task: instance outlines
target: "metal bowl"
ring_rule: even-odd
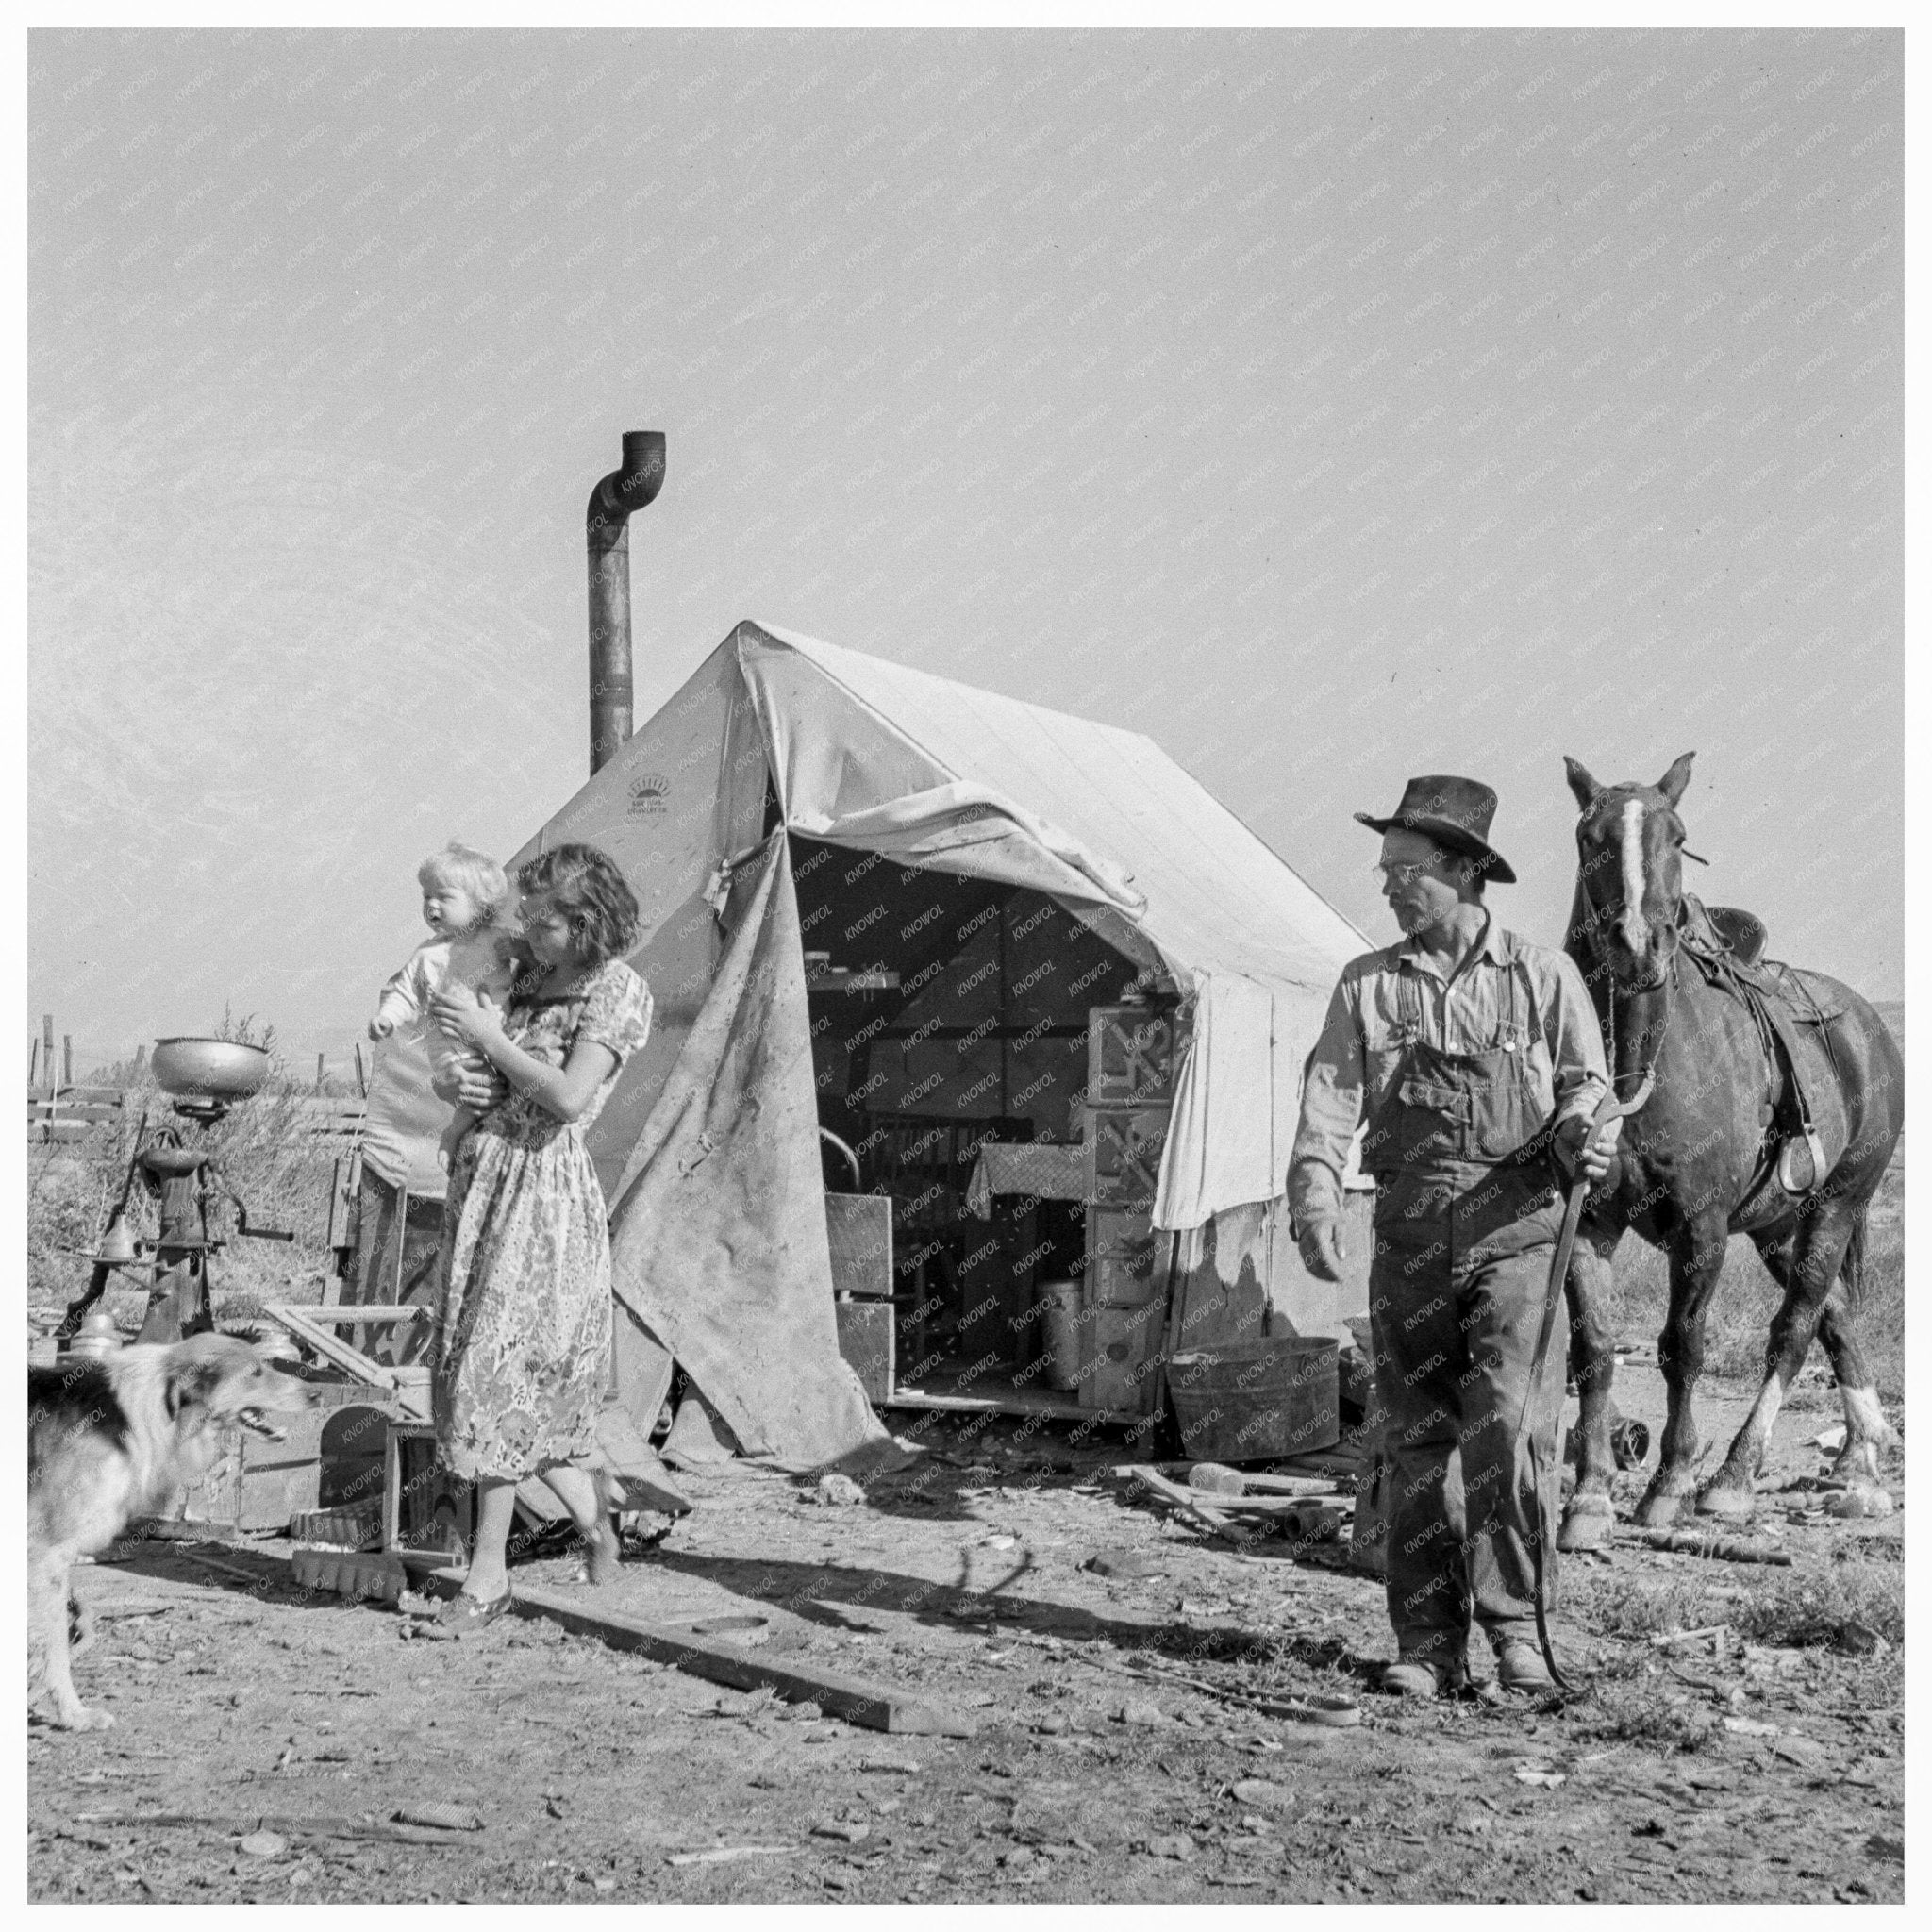
[[[232,1041],[203,1038],[178,1037],[157,1041],[151,1062],[156,1080],[165,1092],[229,1100],[242,1099],[258,1092],[271,1071],[269,1056],[263,1049]]]

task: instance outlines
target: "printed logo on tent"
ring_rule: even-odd
[[[667,813],[671,782],[667,776],[656,774],[643,774],[632,780],[628,788],[627,818],[632,821],[660,818]]]

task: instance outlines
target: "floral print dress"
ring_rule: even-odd
[[[439,1459],[459,1477],[520,1480],[551,1466],[591,1460],[595,1421],[606,1398],[610,1370],[611,1287],[607,1207],[584,1138],[617,1080],[614,1069],[576,1122],[566,1124],[518,1091],[484,1113],[455,1152],[448,1181],[437,1281],[438,1330],[431,1368]],[[561,995],[537,995],[532,978],[514,987],[504,1018],[506,1033],[525,1053],[560,1067],[579,1041],[604,1044],[623,1063],[648,1037],[653,1003],[643,980],[620,959],[586,970]]]

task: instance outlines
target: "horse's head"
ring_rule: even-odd
[[[1578,911],[1593,947],[1618,983],[1627,986],[1652,985],[1665,976],[1675,943],[1681,898],[1681,858],[1686,831],[1675,808],[1688,785],[1694,754],[1685,754],[1655,786],[1634,783],[1602,786],[1575,759],[1564,759],[1569,784],[1583,811],[1576,827],[1579,854]]]

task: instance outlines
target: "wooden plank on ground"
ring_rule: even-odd
[[[1333,1476],[1294,1476],[1243,1472],[1244,1494],[1268,1494],[1304,1498],[1334,1493],[1338,1490],[1340,1478]]]
[[[1368,1463],[1367,1451],[1333,1448],[1310,1452],[1282,1459],[1282,1469],[1297,1474],[1328,1474],[1354,1478],[1365,1473]]]
[[[1230,1495],[1195,1490],[1170,1481],[1150,1466],[1127,1465],[1128,1474],[1149,1491],[1174,1506],[1201,1512],[1215,1511],[1252,1516],[1280,1516],[1304,1514],[1325,1500],[1338,1502],[1331,1486],[1328,1497],[1283,1495]]]
[[[632,1651],[698,1677],[742,1690],[768,1689],[790,1701],[816,1703],[823,1711],[851,1724],[892,1734],[968,1737],[977,1734],[977,1720],[968,1713],[951,1710],[898,1687],[832,1673],[809,1664],[773,1662],[758,1653],[706,1636],[691,1626],[652,1624],[611,1610],[589,1610],[580,1600],[518,1586],[511,1607],[519,1616],[546,1618],[577,1634],[595,1636],[613,1647]],[[446,1586],[460,1582],[462,1572],[444,1566],[439,1557],[423,1557],[402,1551],[404,1563]]]

